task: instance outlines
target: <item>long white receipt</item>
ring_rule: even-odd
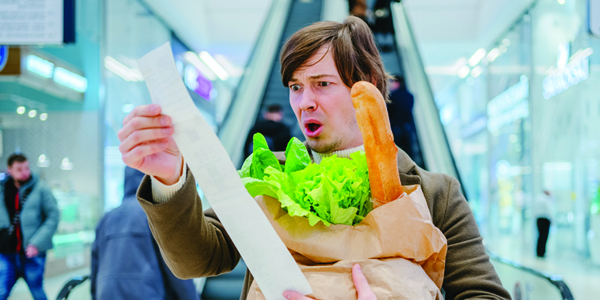
[[[138,60],[138,65],[148,87],[153,103],[161,105],[162,113],[171,117],[173,121],[174,133],[173,137],[202,190],[230,236],[258,284],[266,299],[283,299],[282,293],[287,290],[292,290],[306,295],[312,293],[310,286],[291,255],[275,231],[258,205],[246,190],[223,146],[194,104],[180,77],[173,58],[170,43],[166,43]]]

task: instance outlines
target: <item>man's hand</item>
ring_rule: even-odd
[[[35,245],[28,245],[25,251],[26,257],[28,258],[32,258],[38,256],[39,252]]]
[[[352,275],[354,284],[357,291],[358,296],[358,300],[377,300],[375,295],[372,291],[363,273],[359,264],[355,264],[352,269]],[[292,291],[287,291],[283,293],[284,297],[289,300],[313,300],[313,299]]]
[[[122,154],[122,158],[125,164],[146,174],[154,176],[160,181],[167,185],[171,185],[177,182],[181,176],[182,166],[182,156],[172,136],[174,131],[171,118],[161,114],[161,109],[159,105],[152,104],[136,107],[123,121],[123,127],[118,133],[118,137],[121,142],[119,149]]]

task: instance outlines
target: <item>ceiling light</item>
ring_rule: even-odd
[[[120,62],[110,56],[106,56],[104,66],[109,70],[119,76],[128,81],[136,82],[143,81],[143,77],[140,72],[136,69],[129,68]]]
[[[25,113],[26,109],[24,106],[19,106],[16,111],[19,115],[21,115]]]
[[[510,40],[508,38],[504,38],[506,39],[503,39],[502,43],[503,45],[508,47],[510,44]]]
[[[73,168],[73,163],[71,163],[68,157],[66,157],[62,160],[60,168],[63,170],[72,170]]]
[[[493,62],[496,58],[500,56],[501,53],[499,49],[498,48],[494,48],[487,54],[487,58],[488,62]]]
[[[474,70],[471,71],[471,75],[473,78],[477,78],[478,77],[482,74],[483,70],[484,69],[480,66],[478,66],[472,69]]]
[[[217,62],[228,72],[230,76],[234,77],[238,77],[243,75],[244,71],[244,69],[239,67],[234,66],[225,56],[220,54],[216,54],[214,57]]]
[[[498,49],[499,49],[501,53],[505,53],[507,51],[507,47],[504,45],[500,45]]]
[[[558,0],[558,3],[562,5],[565,4],[566,1],[564,0]]]
[[[34,118],[37,114],[37,111],[35,110],[30,110],[28,114],[28,115],[30,118]]]
[[[458,72],[458,76],[461,78],[465,78],[470,72],[470,68],[467,66],[465,66],[461,68]]]
[[[199,58],[199,56],[194,53],[190,51],[189,51],[184,54],[184,59],[185,59],[195,67],[207,78],[212,81],[213,81],[217,79],[217,75]]]
[[[53,73],[54,68],[54,64],[51,62],[34,55],[28,55],[26,61],[26,68],[30,71],[39,75],[46,78],[51,78]]]
[[[43,168],[50,166],[50,162],[49,159],[45,156],[47,155],[42,154],[38,157],[37,166]]]
[[[481,60],[486,54],[486,50],[483,48],[479,48],[468,61],[469,65],[472,67],[473,67],[478,64]]]
[[[202,51],[199,55],[200,58],[221,80],[226,81],[229,77],[229,75],[223,68],[208,52],[204,51]]]
[[[72,72],[60,67],[57,67],[54,72],[54,81],[67,87],[82,93],[87,90],[87,79],[80,75]]]
[[[43,121],[47,120],[48,116],[48,115],[47,113],[44,113],[40,114],[40,120]]]

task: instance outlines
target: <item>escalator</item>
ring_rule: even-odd
[[[241,166],[243,149],[246,136],[240,132],[247,133],[260,117],[263,110],[269,105],[278,104],[284,108],[285,115],[284,122],[292,129],[292,135],[303,139],[302,133],[298,126],[293,112],[289,106],[288,91],[281,83],[279,56],[279,51],[287,38],[299,29],[321,19],[323,7],[332,8],[331,3],[345,1],[329,0],[284,0],[273,2],[273,6],[265,24],[240,85],[220,130],[219,135],[233,162]],[[403,74],[408,88],[415,97],[415,105],[413,110],[418,146],[417,155],[428,171],[447,174],[461,181],[439,114],[409,21],[401,3],[392,3],[391,8],[395,32],[393,45],[391,50],[381,53],[387,72]],[[548,275],[525,267],[497,256],[490,253],[491,260],[505,287],[513,295],[514,299],[573,299],[571,292],[559,276]],[[207,279],[203,299],[237,299],[243,280],[243,273],[239,269],[234,276],[221,276]],[[226,297],[220,291],[226,290],[235,292]],[[279,32],[268,26],[279,26]],[[339,7],[338,9],[347,11],[347,7]]]

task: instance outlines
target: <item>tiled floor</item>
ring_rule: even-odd
[[[90,272],[89,268],[76,270],[67,274],[57,276],[48,278],[45,279],[44,284],[45,290],[48,300],[55,300],[63,286],[74,276],[83,275],[88,275]],[[19,279],[12,291],[8,300],[33,300],[33,299],[25,282],[23,279]],[[91,298],[89,280],[73,290],[68,299],[81,300],[90,300]]]
[[[525,266],[550,275],[560,275],[570,288],[575,300],[587,300],[600,299],[600,266],[593,264],[586,260],[583,260],[574,256],[570,257],[564,254],[560,255],[549,251],[544,259],[536,257],[535,251],[531,245],[525,245],[508,237],[502,239],[498,239],[494,242],[486,241],[486,247],[491,251],[503,257],[519,263]],[[511,288],[505,287],[508,289],[512,292]]]

